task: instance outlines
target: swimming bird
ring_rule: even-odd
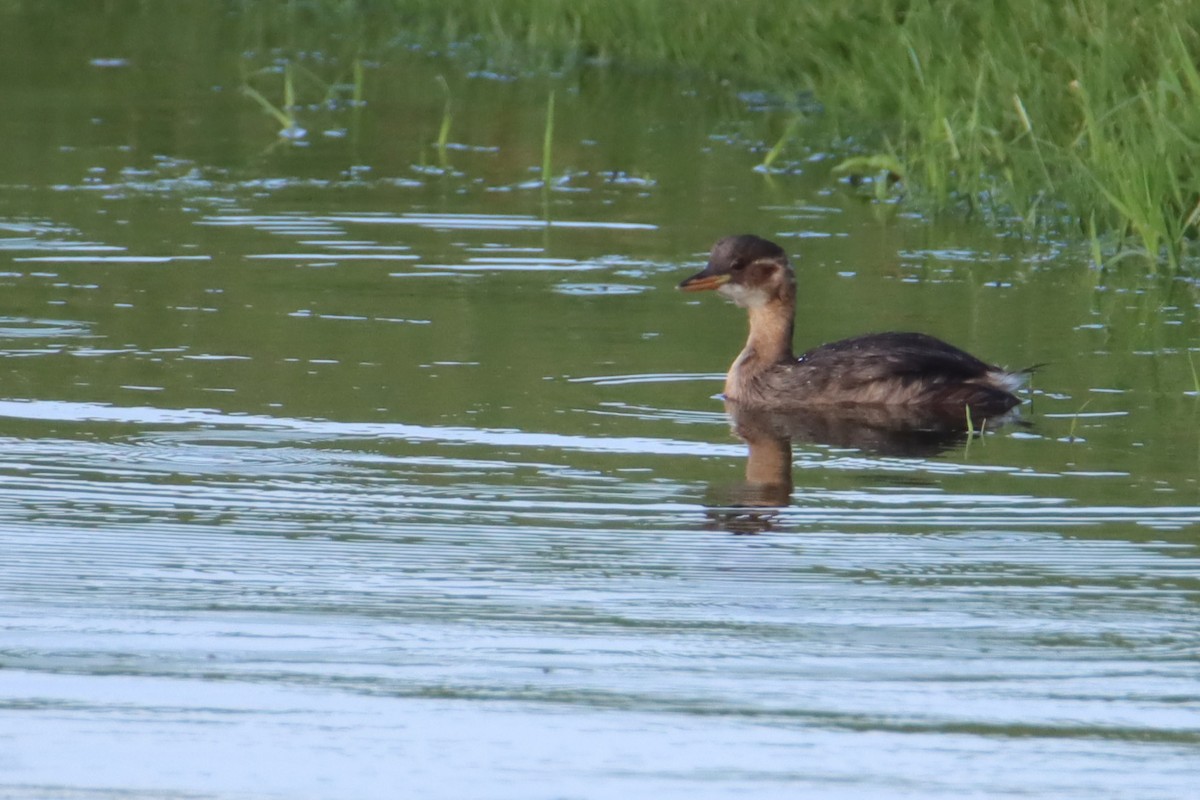
[[[792,347],[797,282],[785,251],[773,242],[749,234],[722,238],[713,246],[706,268],[683,281],[678,288],[687,291],[713,290],[749,311],[749,339],[726,375],[724,398],[749,408],[780,409],[827,408],[837,406],[891,406],[964,417],[967,410],[978,416],[1001,415],[1021,402],[1014,392],[1022,385],[1026,372],[1013,372],[985,362],[931,335],[912,332],[871,333],[822,345],[795,357]]]

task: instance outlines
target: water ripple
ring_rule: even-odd
[[[466,229],[500,231],[518,229],[565,228],[572,229],[631,230],[657,230],[657,225],[616,221],[580,220],[546,220],[524,215],[438,214],[408,213],[400,214],[343,212],[324,216],[298,215],[210,215],[195,223],[199,225],[226,227],[243,226],[267,230],[272,228],[283,229],[299,226],[310,229],[314,223],[321,225],[409,225],[436,230],[461,230]]]
[[[11,339],[79,338],[93,336],[93,324],[83,321],[56,319],[41,319],[18,317],[0,317],[0,340]]]

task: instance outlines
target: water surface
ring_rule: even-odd
[[[1198,402],[1191,364],[1200,358],[1194,285],[1091,270],[1083,252],[951,220],[931,222],[834,181],[816,122],[774,175],[753,170],[787,118],[700,82],[601,72],[511,80],[418,52],[388,49],[366,63],[363,99],[307,97],[298,115],[306,135],[291,142],[241,89],[242,75],[291,55],[331,84],[351,73],[340,41],[319,52],[265,42],[239,17],[198,4],[172,18],[122,4],[56,17],[32,2],[0,12],[8,88],[0,172],[0,524],[0,795],[7,797],[848,797],[992,796],[1182,798],[1200,777]],[[750,230],[783,242],[803,271],[797,342],[803,346],[871,329],[923,329],[1012,367],[1043,362],[1016,422],[977,437],[898,447],[798,436],[772,491],[747,478],[748,453],[716,395],[746,325],[737,308],[673,291],[719,235]],[[541,184],[542,139],[549,91],[556,97],[552,184]],[[454,111],[446,148],[435,147],[448,91]]]

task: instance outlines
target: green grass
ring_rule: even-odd
[[[778,0],[500,0],[381,0],[367,5],[389,7],[408,40],[435,48],[455,44],[454,51],[502,70],[560,70],[591,64],[697,73],[791,96],[810,91],[822,103],[829,142],[850,142],[848,155],[887,158],[899,165],[908,200],[927,212],[978,213],[1031,234],[1049,232],[1086,241],[1100,263],[1137,259],[1151,268],[1177,268],[1189,254],[1200,216],[1200,71],[1200,3],[1168,0],[1152,3],[1106,0],[979,2],[975,0],[883,0],[879,2],[815,3]],[[767,160],[775,162],[785,143],[777,141]]]
[[[451,93],[448,83],[443,76],[438,76],[438,81],[445,95],[443,113],[435,146],[439,156],[440,165],[442,169],[448,169],[448,163],[447,148],[453,120],[453,107]]]
[[[545,125],[543,135],[543,144],[541,177],[543,189],[547,191],[553,178],[552,167],[552,150],[554,131],[555,94],[552,90],[548,95]]]

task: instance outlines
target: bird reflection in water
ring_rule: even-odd
[[[748,534],[773,531],[790,501],[794,486],[792,474],[792,444],[812,444],[851,449],[878,456],[908,458],[932,458],[967,441],[971,436],[1019,421],[1015,412],[969,419],[965,414],[950,414],[937,409],[896,406],[842,406],[783,411],[746,407],[727,399],[725,404],[733,432],[749,446],[744,482],[709,487],[706,529]]]

